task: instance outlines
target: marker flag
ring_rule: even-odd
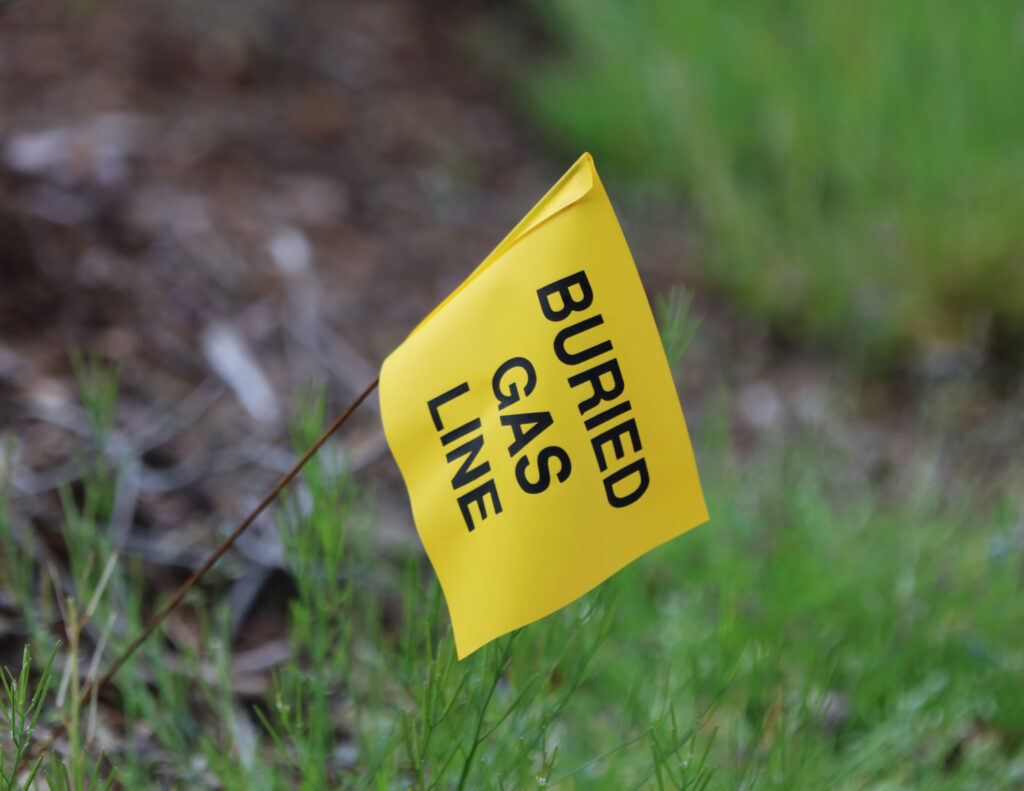
[[[577,598],[650,549],[709,519],[689,437],[655,322],[628,247],[589,154],[585,153],[473,273],[384,361],[380,379],[381,412],[386,437],[408,488],[415,524],[446,596],[459,659],[499,636],[549,614]]]

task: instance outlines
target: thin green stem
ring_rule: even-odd
[[[493,681],[479,712],[476,725],[472,744],[462,769],[456,791],[463,791],[471,770],[473,759],[478,748],[483,739],[481,734],[490,702],[509,663],[512,646],[518,632],[513,632],[506,644],[501,660],[497,665]]]

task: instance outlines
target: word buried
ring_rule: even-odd
[[[611,464],[643,449],[630,401],[623,398],[625,384],[617,358],[605,355],[613,351],[613,343],[605,338],[586,347],[575,340],[605,323],[599,312],[561,328],[553,340],[554,353],[561,364],[577,370],[566,379],[571,389],[584,397],[577,404],[600,473],[608,473],[602,478],[607,502],[618,509],[636,502],[648,489],[650,478],[645,459],[641,456],[610,470]],[[510,429],[508,455],[515,460],[515,479],[526,494],[540,494],[548,489],[554,477],[560,483],[567,481],[573,469],[568,451],[554,444],[541,448],[532,459],[528,447],[555,422],[549,411],[505,412],[532,394],[538,381],[535,366],[524,357],[514,357],[501,364],[492,376],[492,392],[497,402],[500,424]],[[426,402],[449,464],[459,464],[450,484],[469,532],[476,528],[470,506],[475,504],[481,521],[488,518],[488,500],[493,514],[501,514],[502,506],[489,461],[479,458],[485,443],[479,416],[448,430],[440,409],[471,391],[466,381]],[[593,302],[593,291],[584,271],[580,271],[537,290],[542,314],[550,321],[561,325],[571,314],[588,310]]]

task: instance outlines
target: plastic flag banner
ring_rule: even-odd
[[[647,551],[708,519],[688,432],[651,310],[619,224],[589,155],[585,154],[474,272],[385,360],[380,377],[381,412],[386,437],[406,483],[416,526],[445,594],[460,659],[504,633],[540,618],[568,604]]]

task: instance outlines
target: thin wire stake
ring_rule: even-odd
[[[82,701],[87,701],[94,685],[97,691],[106,685],[121,667],[164,619],[174,610],[186,594],[233,544],[252,523],[276,498],[327,440],[350,416],[373,391],[380,381],[378,376],[324,432],[320,437],[279,481],[250,514],[241,521],[234,530],[214,551],[209,557],[178,589],[171,598],[149,621],[143,630],[121,654],[106,672],[95,684],[87,683],[81,694]]]
[[[182,584],[163,607],[152,616],[142,631],[118,657],[101,678],[94,682],[88,680],[80,694],[79,705],[84,705],[106,685],[156,628],[178,605],[187,593],[191,589],[294,478],[336,430],[338,430],[379,384],[378,376],[324,432],[319,438],[281,479],[248,516],[244,518],[198,569]],[[47,744],[52,744],[67,727],[61,722],[47,740]]]

